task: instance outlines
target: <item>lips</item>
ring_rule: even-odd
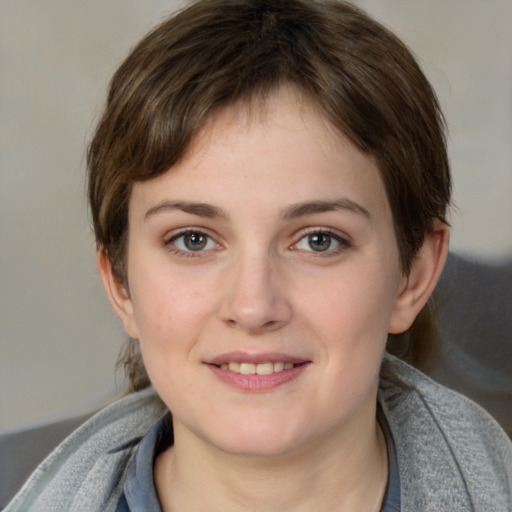
[[[269,352],[257,354],[251,354],[243,352],[230,352],[215,357],[206,361],[206,364],[212,364],[220,367],[222,364],[239,363],[249,363],[257,365],[259,364],[272,362],[273,363],[279,363],[281,362],[285,364],[290,363],[294,365],[301,364],[309,361],[308,360],[300,357],[282,353],[271,353]]]
[[[272,389],[297,378],[309,364],[311,361],[285,354],[272,353],[260,354],[249,354],[236,352],[219,356],[206,362],[209,367],[222,381],[235,387],[247,391],[262,391]]]

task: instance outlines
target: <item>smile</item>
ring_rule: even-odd
[[[248,362],[232,362],[220,364],[220,368],[225,371],[228,371],[245,375],[269,375],[275,373],[277,373],[294,368],[294,363],[279,361],[277,362],[267,362],[255,364]]]
[[[272,353],[260,354],[249,354],[241,352],[233,352],[216,357],[206,362],[206,366],[225,384],[233,388],[246,392],[266,392],[277,388],[300,377],[311,364],[310,360],[285,354]]]

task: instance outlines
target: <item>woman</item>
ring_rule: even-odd
[[[108,296],[131,339],[123,358],[134,392],[102,411],[72,435],[40,467],[6,510],[216,511],[409,510],[507,510],[511,508],[512,452],[510,442],[494,421],[477,406],[431,381],[385,351],[400,351],[407,360],[425,364],[430,346],[415,326],[428,324],[428,310],[423,309],[441,273],[449,246],[446,214],[450,198],[450,182],[441,115],[434,93],[407,49],[388,31],[353,6],[341,2],[209,0],[197,2],[159,25],[136,46],[113,77],[105,111],[88,151],[89,194],[98,248],[98,268]]]

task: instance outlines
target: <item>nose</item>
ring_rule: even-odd
[[[244,258],[237,262],[226,271],[230,274],[225,281],[225,292],[219,311],[221,320],[231,327],[253,334],[258,334],[275,331],[286,325],[292,317],[292,307],[286,296],[286,288],[278,271],[268,255],[262,255]]]

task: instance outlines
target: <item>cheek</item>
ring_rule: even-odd
[[[343,275],[333,276],[324,282],[322,286],[318,283],[298,292],[304,299],[301,308],[322,336],[335,342],[343,341],[349,345],[359,345],[366,339],[370,343],[377,337],[381,339],[386,337],[389,319],[394,297],[394,285],[384,274],[376,272],[371,272],[346,271]]]
[[[133,279],[130,285],[135,319],[140,337],[141,347],[147,351],[156,347],[160,350],[167,351],[176,350],[189,344],[194,340],[214,307],[214,297],[204,291],[213,287],[202,279],[198,279],[186,274],[176,273],[171,273],[168,268],[161,268],[157,265],[149,265],[144,269],[138,269],[133,266]]]

